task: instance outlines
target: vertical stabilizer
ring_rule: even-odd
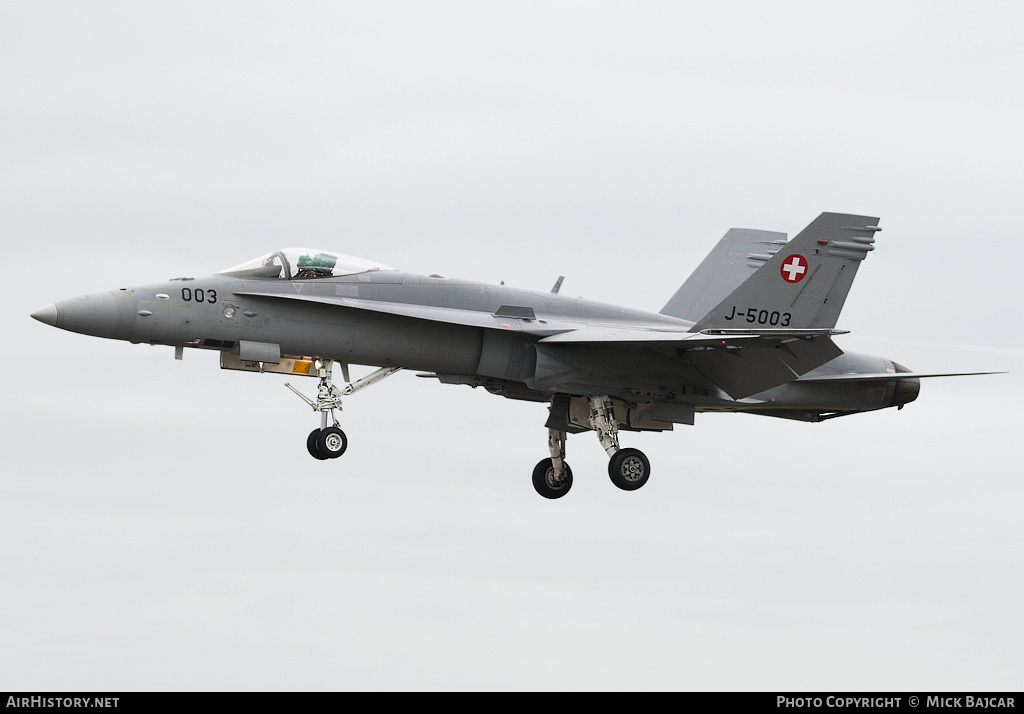
[[[875,233],[880,230],[877,218],[849,214],[823,213],[697,322],[691,331],[713,328],[834,328],[860,263],[873,248]]]
[[[786,244],[786,233],[759,230],[731,228],[662,309],[661,314],[696,322],[705,315]]]

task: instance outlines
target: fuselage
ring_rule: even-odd
[[[918,380],[820,381],[829,375],[894,374],[905,370],[886,358],[844,354],[786,384],[736,400],[718,388],[678,351],[657,346],[606,344],[547,345],[539,342],[545,334],[557,334],[562,323],[685,331],[694,324],[685,320],[561,295],[391,270],[370,271],[308,280],[216,274],[94,294],[62,301],[33,315],[61,329],[137,343],[238,352],[245,343],[275,345],[282,355],[321,357],[348,364],[400,367],[432,374],[446,382],[481,386],[508,397],[548,402],[554,394],[604,394],[635,402],[674,402],[692,405],[696,411],[747,411],[812,420],[822,416],[898,406],[917,397]],[[424,317],[431,308],[444,309],[451,320]]]

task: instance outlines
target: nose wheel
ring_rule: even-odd
[[[340,457],[347,448],[347,436],[339,427],[328,427],[324,429],[314,429],[307,438],[307,449],[312,456],[319,460],[323,460]]]

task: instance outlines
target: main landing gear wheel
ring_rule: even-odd
[[[610,459],[608,469],[611,480],[618,488],[628,491],[639,489],[647,482],[650,474],[650,465],[646,456],[636,448],[624,448],[616,452]]]
[[[336,458],[341,456],[347,448],[347,438],[344,432],[338,427],[331,426],[320,430],[316,440],[316,448],[323,458]]]
[[[572,472],[568,464],[563,462],[561,479],[556,479],[552,458],[546,458],[538,463],[533,472],[533,484],[537,492],[542,496],[549,499],[556,499],[565,495],[570,489],[572,485]]]

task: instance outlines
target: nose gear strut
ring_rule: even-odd
[[[310,433],[307,439],[307,449],[314,458],[321,460],[336,458],[342,455],[347,448],[347,438],[334,414],[334,410],[342,411],[342,398],[378,382],[400,370],[400,367],[384,367],[354,382],[350,382],[340,391],[332,382],[333,359],[317,359],[315,365],[319,378],[319,382],[316,399],[310,399],[289,383],[284,384],[315,411],[320,412],[321,426]],[[342,364],[343,377],[348,381],[349,377],[347,364]],[[330,418],[331,425],[327,426]]]

